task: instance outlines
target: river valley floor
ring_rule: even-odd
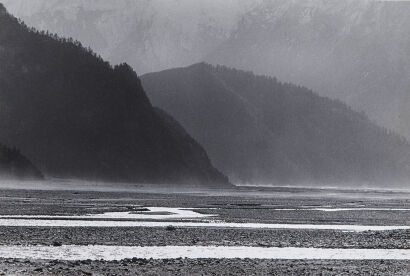
[[[162,189],[154,190],[138,186],[120,189],[91,186],[87,188],[61,184],[57,190],[49,184],[32,188],[11,189],[7,186],[0,189],[0,274],[7,275],[312,275],[410,275],[410,192],[406,190],[397,190],[267,187],[240,187],[234,190],[217,191],[213,190],[187,191]],[[261,256],[251,252],[264,252]]]

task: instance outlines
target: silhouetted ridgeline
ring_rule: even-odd
[[[39,179],[44,178],[42,174],[32,163],[15,148],[9,148],[1,144],[0,145],[0,178],[7,178],[30,179]]]
[[[113,67],[87,49],[81,47],[80,43],[31,30],[7,13],[0,4],[0,129],[5,143],[11,143],[19,148],[37,165],[46,173],[52,176],[156,183],[175,183],[221,185],[227,185],[229,180],[212,166],[205,152],[185,131],[166,115],[154,110],[147,97],[135,72],[126,64]]]
[[[219,66],[215,67],[203,63],[184,68],[174,69],[142,76],[143,84],[152,102],[170,113],[203,145],[216,165],[234,181],[245,183],[287,183],[304,182],[321,184],[326,183],[354,183],[360,181],[379,184],[388,181],[406,182],[410,175],[410,146],[406,140],[372,123],[364,114],[356,112],[339,101],[319,96],[306,88],[280,82],[273,78],[255,75],[251,73]]]

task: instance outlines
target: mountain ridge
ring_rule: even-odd
[[[318,184],[341,183],[375,183],[379,185],[388,181],[398,180],[402,186],[410,175],[410,145],[404,138],[377,126],[364,114],[355,111],[340,101],[317,95],[309,89],[288,83],[281,83],[276,78],[256,75],[252,73],[221,66],[214,66],[204,63],[147,74],[140,77],[152,102],[170,113],[203,145],[216,165],[236,183],[286,184],[293,183],[314,183]]]
[[[206,154],[198,143],[194,143],[186,132],[180,133],[182,128],[167,120],[154,109],[144,91],[139,78],[130,66],[123,64],[112,66],[89,49],[83,48],[79,42],[54,36],[28,28],[11,15],[2,7],[0,14],[0,60],[2,64],[0,71],[0,103],[3,107],[0,111],[0,126],[4,143],[16,145],[47,175],[54,177],[62,177],[125,182],[166,183],[219,186],[230,186],[228,179],[213,167]]]
[[[152,72],[191,64],[205,60],[213,64],[220,64],[261,74],[276,76],[282,80],[312,88],[321,95],[342,100],[357,110],[366,112],[372,120],[409,138],[410,130],[408,106],[410,102],[408,94],[410,67],[410,37],[409,2],[401,1],[348,0],[336,1],[320,0],[298,1],[271,0],[267,1],[221,1],[156,1],[134,1],[122,0],[113,5],[112,1],[3,0],[16,13],[31,25],[67,36],[76,37],[113,63],[128,62],[140,73]]]

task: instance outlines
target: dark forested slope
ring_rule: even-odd
[[[279,183],[283,184],[299,182],[318,183],[355,183],[359,181],[381,184],[387,181],[396,181],[402,183],[409,178],[410,147],[406,140],[372,123],[364,114],[356,112],[339,101],[321,97],[306,88],[280,82],[275,79],[225,67],[214,67],[203,63],[184,68],[174,69],[142,76],[142,82],[153,103],[169,112],[203,145],[217,166],[235,181],[244,183]]]
[[[135,72],[126,64],[113,67],[87,49],[83,48],[80,43],[31,30],[12,16],[0,4],[0,126],[3,142],[15,145],[46,173],[53,176],[157,183],[228,184],[227,178],[213,168],[205,152],[178,126],[166,116],[155,111],[148,99]]]
[[[15,148],[10,148],[0,144],[0,179],[6,178],[7,179],[11,178],[24,179],[39,179],[44,178],[42,174],[32,163]]]

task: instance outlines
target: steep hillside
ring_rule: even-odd
[[[274,78],[256,76],[251,73],[222,67],[215,67],[201,63],[189,67],[169,70],[142,76],[142,82],[152,102],[170,113],[204,146],[216,166],[238,183],[317,183],[355,183],[359,182],[375,184],[401,182],[406,181],[410,175],[410,146],[404,139],[377,126],[364,115],[351,110],[348,106],[338,101],[318,96],[307,88],[281,83]]]
[[[23,18],[28,25],[67,37],[72,37],[80,41],[85,45],[90,47],[109,61],[115,64],[126,61],[140,74],[181,66],[186,66],[203,60],[204,55],[215,50],[218,45],[227,39],[242,14],[249,10],[261,0],[205,0],[148,0],[71,0],[67,1],[55,0],[2,0],[10,11],[17,16]]]
[[[1,0],[14,12],[32,26],[78,39],[114,63],[126,61],[139,73],[149,72],[188,65],[201,61],[223,65],[278,77],[282,80],[310,87],[321,95],[342,100],[357,110],[363,111],[380,124],[410,138],[410,112],[408,108],[410,101],[409,91],[410,83],[410,1],[344,0],[337,1],[321,0],[206,0],[157,0],[145,1],[123,0],[72,0],[68,1],[52,0]]]
[[[365,111],[373,120],[410,138],[410,113],[408,107],[410,100],[409,94],[410,80],[410,1],[400,1],[346,0],[339,1],[317,0],[306,1],[290,0],[265,1],[251,12],[245,15],[229,38],[205,58],[206,61],[275,76],[282,80],[307,86],[313,89],[322,95],[342,100],[357,110]]]
[[[0,6],[0,126],[2,138],[6,144],[13,144],[24,152],[45,173],[53,176],[124,181],[159,183],[176,183],[218,185],[227,185],[227,179],[213,167],[200,146],[187,138],[188,135],[162,115],[158,115],[147,98],[136,74],[128,65],[124,64],[113,67],[78,43],[30,30],[7,13],[3,6]]]

